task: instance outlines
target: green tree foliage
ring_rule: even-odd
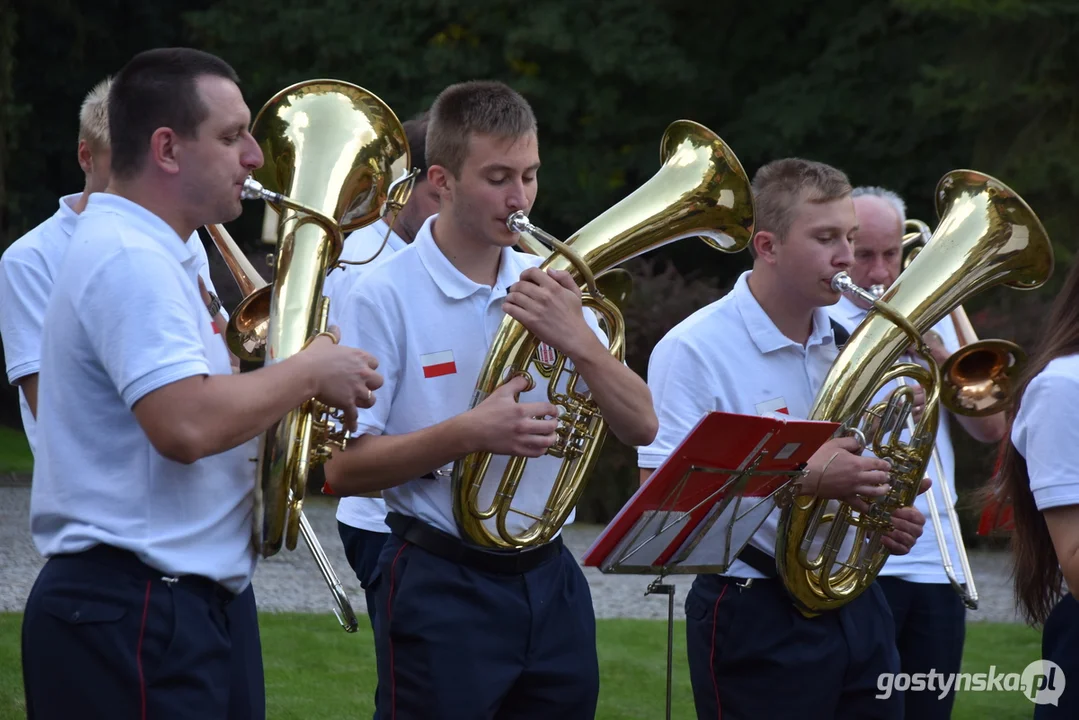
[[[1023,196],[1042,218],[1056,246],[1057,273],[1047,288],[1028,294],[995,288],[966,304],[980,336],[1010,338],[1028,347],[1076,247],[1071,230],[1079,221],[1073,198],[1079,189],[1076,73],[1079,5],[1065,0],[896,0],[876,2],[776,0],[766,3],[691,3],[686,0],[610,0],[590,4],[563,0],[373,0],[247,1],[241,0],[101,0],[92,6],[65,1],[0,0],[10,6],[0,25],[0,246],[51,213],[56,196],[82,186],[73,152],[78,106],[86,90],[141,48],[183,43],[215,52],[236,66],[253,113],[277,90],[311,77],[334,77],[357,83],[385,99],[403,120],[423,110],[446,84],[472,78],[502,78],[527,95],[539,118],[543,169],[533,221],[564,238],[648,180],[658,167],[660,138],[670,121],[687,117],[708,126],[730,144],[750,175],[769,159],[796,154],[842,167],[856,184],[885,185],[905,195],[911,215],[935,225],[934,188],[941,175],[954,168],[973,168],[997,176]],[[723,292],[749,264],[749,256],[719,254],[692,240],[669,245],[632,264],[638,288],[627,313],[630,365],[644,374],[650,349],[670,326]],[[602,464],[582,503],[582,519],[608,518],[636,483],[633,452],[610,440]],[[988,473],[993,449],[960,440],[960,486],[980,485]],[[262,213],[249,212],[229,229],[253,252]]]

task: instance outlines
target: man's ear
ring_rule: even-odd
[[[431,165],[428,169],[427,176],[427,180],[435,188],[439,195],[440,199],[447,199],[452,195],[453,189],[454,178],[448,169],[443,166],[437,165]]]
[[[151,135],[150,144],[151,161],[165,172],[172,174],[179,172],[179,157],[180,151],[177,134],[170,128],[160,127]]]
[[[752,242],[757,258],[767,263],[772,264],[776,263],[776,254],[779,241],[775,234],[768,231],[758,231],[752,238]]]
[[[85,139],[80,139],[78,142],[77,154],[79,165],[83,172],[88,175],[93,172],[93,157],[89,145]]]

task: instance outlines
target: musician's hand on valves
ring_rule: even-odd
[[[363,350],[337,344],[327,337],[317,337],[301,355],[308,361],[316,383],[315,397],[324,404],[341,410],[344,414],[344,426],[350,432],[356,431],[357,408],[369,408],[375,404],[374,391],[381,387],[384,378],[377,372],[378,360]],[[339,338],[339,330],[331,326],[327,331]]]
[[[883,544],[893,555],[904,555],[910,552],[916,541],[923,533],[926,517],[915,507],[911,506],[897,509],[891,516],[893,530],[880,538]]]
[[[581,291],[568,272],[559,270],[542,271],[538,268],[528,268],[521,275],[519,281],[509,287],[503,306],[504,312],[520,322],[542,341],[562,352],[571,359],[578,357],[583,348],[598,341],[585,321],[581,309]]]
[[[904,555],[910,552],[918,538],[923,534],[926,518],[922,512],[912,505],[894,510],[890,518],[893,529],[881,538],[882,544],[894,555]],[[852,508],[860,512],[868,510],[868,505],[860,498],[855,497],[848,500]],[[918,494],[925,492],[931,485],[931,481],[928,477],[923,479],[919,489]]]
[[[808,473],[802,482],[802,493],[828,499],[843,499],[856,495],[871,497],[883,496],[889,491],[889,466],[887,462],[871,456],[864,457],[858,454],[862,449],[858,441],[851,437],[829,439],[807,462]]]
[[[533,458],[542,456],[550,446],[556,442],[557,408],[549,402],[518,402],[517,395],[528,388],[528,381],[522,376],[518,375],[501,385],[482,402],[469,411],[470,452],[485,451],[501,455],[523,456]]]

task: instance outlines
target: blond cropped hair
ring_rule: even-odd
[[[101,150],[108,149],[110,145],[109,133],[108,110],[109,93],[111,85],[111,78],[107,78],[98,83],[84,98],[79,115],[79,141],[85,140],[92,150]]]
[[[802,202],[821,203],[830,202],[852,194],[851,183],[844,172],[826,164],[799,158],[786,158],[768,163],[759,169],[752,180],[752,187],[755,209],[755,230],[771,232],[780,241],[784,240],[793,220],[795,207]],[[752,256],[756,258],[756,251],[751,243],[750,250]]]

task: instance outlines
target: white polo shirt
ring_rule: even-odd
[[[394,253],[407,247],[407,243],[381,219],[350,234],[346,240],[341,259],[352,260],[364,260],[379,252],[371,262],[363,265],[347,265],[342,269],[335,270],[326,277],[323,293],[330,298],[330,324],[338,324],[350,291],[359,279],[386,262]],[[389,533],[389,527],[385,524],[386,508],[384,499],[369,497],[345,497],[339,501],[336,516],[337,520],[349,526],[374,532]],[[384,248],[379,251],[388,230],[389,235]]]
[[[1039,510],[1079,504],[1079,473],[1076,461],[1079,457],[1079,424],[1075,420],[1075,409],[1079,404],[1079,353],[1054,359],[1029,382],[1020,401],[1019,408],[1011,429],[1011,441],[1026,462],[1032,493]]]
[[[542,258],[504,247],[494,287],[477,284],[458,271],[437,246],[430,231],[436,215],[425,222],[412,244],[392,257],[376,271],[354,285],[347,302],[346,317],[341,327],[343,343],[364,349],[378,357],[384,382],[373,408],[359,410],[359,434],[401,435],[435,425],[469,410],[481,368],[504,313],[501,308],[507,290],[527,268],[541,265]],[[415,517],[459,538],[453,512],[450,474],[452,463],[441,468],[434,479],[415,479],[383,492],[388,510]],[[513,505],[535,514],[541,513],[562,461],[545,455],[528,461]],[[493,457],[479,499],[489,503],[509,458],[497,455]],[[536,375],[537,387],[519,397],[521,402],[547,401],[545,381]],[[603,344],[608,344],[592,312],[581,313]],[[522,530],[532,522],[510,513],[510,530]]]
[[[139,205],[112,194],[94,193],[77,225],[48,304],[41,349],[38,442],[31,497],[30,525],[36,547],[45,556],[82,551],[100,542],[133,551],[148,564],[170,575],[198,574],[220,582],[236,593],[249,584],[257,560],[251,541],[252,497],[257,439],[185,466],[158,455],[131,410],[144,395],[173,382],[196,375],[232,374],[227,347],[215,329],[198,289],[198,244],[182,240],[163,220]]]
[[[57,212],[10,245],[0,258],[0,335],[3,341],[8,381],[13,385],[22,378],[38,373],[40,365],[40,341],[45,312],[52,283],[79,215],[71,206],[80,197],[81,192],[61,197]],[[23,425],[32,453],[35,449],[35,421],[22,389],[18,390]]]
[[[82,194],[77,193],[61,197],[58,212],[10,245],[0,258],[0,334],[3,340],[8,382],[14,384],[20,379],[39,372],[41,335],[49,296],[79,216],[72,207]],[[19,387],[20,410],[25,433],[32,452],[35,452],[35,420],[23,392]],[[210,292],[216,292],[211,280],[205,249],[195,233],[192,246],[198,255],[199,272]]]
[[[890,555],[879,574],[883,576],[892,576],[917,583],[949,583],[943,568],[941,555],[925,492],[917,497],[914,505],[927,517],[923,533],[907,555]],[[936,439],[936,448],[953,501],[957,498],[954,474],[954,451],[950,435],[951,415],[942,406]],[[955,575],[960,584],[965,581],[954,536],[941,498],[938,473],[934,462],[930,460],[925,472],[938,487],[927,492],[934,492],[937,500],[937,514],[947,541]],[[837,304],[828,308],[829,315],[851,333],[868,313],[844,295]],[[954,352],[960,347],[953,322],[947,317],[932,328],[940,335],[947,352]],[[873,402],[883,402],[899,385],[894,380],[884,387]],[[902,434],[902,440],[909,442],[909,430]],[[899,361],[910,362],[910,356],[904,356]],[[866,455],[873,455],[868,449]]]
[[[648,381],[659,422],[659,431],[653,444],[638,449],[638,467],[652,469],[660,466],[704,415],[714,411],[762,416],[781,413],[790,418],[806,418],[830,366],[838,355],[827,313],[821,307],[813,311],[813,330],[804,347],[784,335],[755,299],[747,283],[751,270],[742,274],[729,294],[690,315],[666,334],[655,347],[649,361]],[[774,558],[779,511],[773,508],[749,542]],[[763,575],[739,560],[734,562],[726,574],[737,577],[759,578]]]

